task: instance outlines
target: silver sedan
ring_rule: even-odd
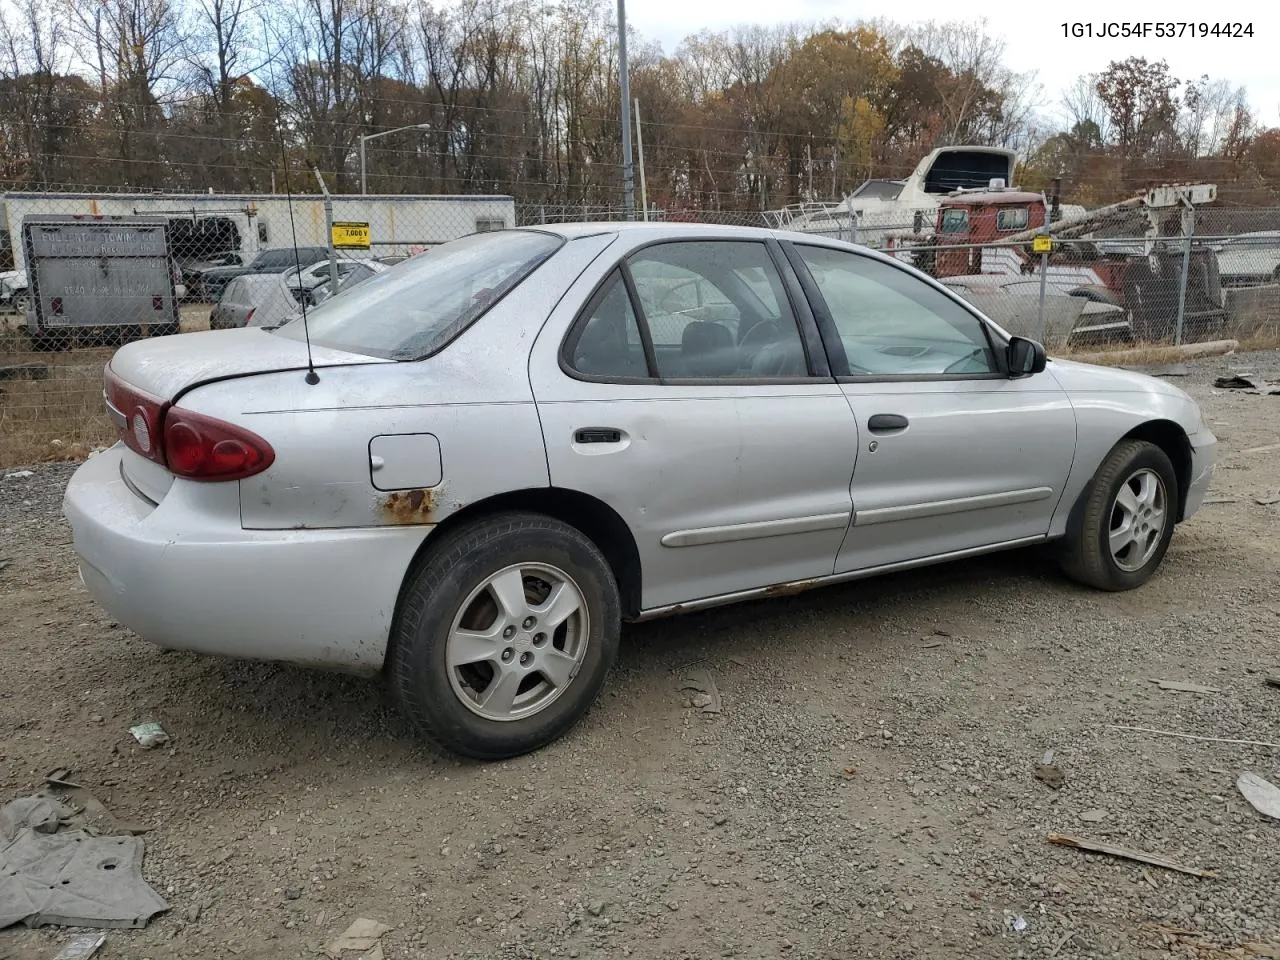
[[[238,329],[143,341],[120,348],[106,369],[106,402],[121,442],[82,465],[64,497],[85,585],[112,616],[161,647],[383,674],[423,736],[459,753],[492,760],[534,750],[565,734],[597,698],[617,651],[622,623],[1053,540],[1069,577],[1102,591],[1138,588],[1158,569],[1176,527],[1199,508],[1211,478],[1217,443],[1191,398],[1164,380],[1046,357],[1039,343],[1009,335],[958,296],[904,263],[843,242],[779,231],[664,224],[580,224],[475,234],[402,263],[276,330]]]

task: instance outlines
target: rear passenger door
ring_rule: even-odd
[[[857,431],[848,403],[828,369],[806,301],[776,242],[716,239],[665,242],[636,249],[582,276],[552,315],[531,356],[531,377],[544,433],[552,485],[588,493],[614,508],[637,540],[642,571],[642,608],[653,609],[790,581],[830,575],[851,514],[850,484]]]

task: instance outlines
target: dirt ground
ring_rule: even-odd
[[[31,793],[53,767],[65,767],[118,817],[147,826],[145,875],[172,907],[140,931],[112,930],[99,958],[309,958],[358,916],[386,923],[385,958],[694,958],[1280,957],[1280,823],[1258,815],[1235,789],[1238,773],[1250,770],[1280,785],[1280,748],[1177,739],[1112,726],[1144,726],[1204,737],[1280,742],[1280,692],[1263,681],[1280,673],[1280,506],[1280,422],[1280,396],[1211,389],[1212,378],[1236,372],[1280,382],[1280,354],[1255,354],[1197,362],[1179,382],[1203,402],[1223,445],[1210,503],[1177,533],[1163,571],[1143,590],[1113,596],[1066,583],[1042,550],[1009,554],[628,628],[620,664],[590,717],[566,739],[535,755],[490,766],[458,761],[417,747],[376,683],[257,663],[228,662],[154,650],[102,615],[78,581],[59,500],[70,465],[48,465],[0,484],[0,639],[0,802]],[[1050,832],[1121,844],[1217,873],[1200,878],[1047,843]],[[0,959],[52,958],[68,930],[0,930]],[[696,709],[679,687],[691,665],[708,669],[724,701],[720,714]],[[140,750],[127,728],[157,719],[174,737],[168,748]],[[1049,748],[1066,781],[1056,790],[1033,775]],[[1204,683],[1211,693],[1162,691],[1153,678]]]

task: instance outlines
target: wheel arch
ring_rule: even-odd
[[[486,517],[508,512],[527,512],[545,515],[573,527],[589,538],[603,554],[617,582],[624,619],[637,616],[641,608],[641,564],[638,546],[629,527],[617,511],[596,497],[569,488],[547,487],[504,492],[464,506],[437,524],[419,547],[407,569],[398,592],[393,623],[399,620],[406,591],[416,572],[432,553],[446,545],[455,533]],[[383,664],[393,655],[389,641]]]
[[[1189,438],[1183,428],[1174,421],[1163,418],[1154,418],[1136,425],[1115,440],[1098,463],[1099,469],[1119,444],[1132,440],[1149,442],[1163,451],[1172,463],[1178,484],[1178,502],[1175,522],[1180,523],[1184,519],[1192,468],[1192,456]],[[1066,528],[1069,532],[1076,528],[1087,500],[1096,480],[1096,469],[1077,494],[1068,517]]]
[[[1189,438],[1183,428],[1174,421],[1166,419],[1153,419],[1136,426],[1116,443],[1128,440],[1137,440],[1149,442],[1161,449],[1169,458],[1173,466],[1178,484],[1178,498],[1176,522],[1182,522],[1185,518],[1185,511],[1193,465],[1192,452]]]

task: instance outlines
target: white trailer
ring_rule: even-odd
[[[279,194],[175,194],[37,193],[10,192],[0,195],[0,241],[12,255],[12,271],[25,272],[24,254],[21,248],[22,222],[26,216],[73,215],[104,216],[164,216],[172,222],[186,220],[193,224],[192,240],[197,246],[199,231],[220,220],[234,225],[234,246],[226,246],[226,223],[218,223],[219,230],[208,229],[209,243],[226,247],[207,253],[237,252],[251,255],[262,249],[295,246],[325,246],[329,241],[322,195],[313,194],[294,195],[291,199]],[[511,196],[415,195],[333,195],[333,221],[369,224],[370,249],[343,251],[349,257],[405,255],[479,231],[514,228],[516,224],[515,204]]]

